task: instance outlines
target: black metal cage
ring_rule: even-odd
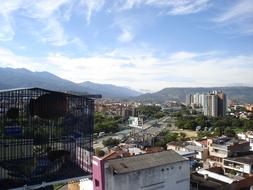
[[[0,189],[12,188],[27,185],[41,184],[43,182],[49,182],[84,176],[91,172],[91,159],[93,147],[93,123],[94,101],[90,96],[81,96],[65,93],[46,90],[38,88],[29,88],[27,89],[17,89],[5,91],[0,91]]]

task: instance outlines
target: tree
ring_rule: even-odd
[[[105,152],[99,148],[96,148],[95,151],[95,155],[99,157],[103,157],[105,154]]]
[[[166,145],[166,143],[164,139],[160,139],[162,140],[159,140],[155,142],[155,146],[160,147],[165,147]]]
[[[175,112],[171,114],[173,115],[171,116],[176,117],[182,117],[182,113],[180,112]]]
[[[222,128],[220,127],[216,127],[214,130],[214,134],[213,132],[214,136],[221,136],[222,134]]]
[[[175,141],[177,139],[178,135],[177,133],[172,133],[168,131],[164,138],[164,139],[166,142],[167,143],[173,141]]]
[[[235,137],[236,135],[235,131],[229,127],[227,127],[226,129],[225,127],[224,134],[225,135],[229,137]]]
[[[235,118],[230,119],[232,120],[232,127],[236,127],[237,128],[242,127],[242,121],[239,120],[241,119]]]
[[[119,129],[118,125],[121,121],[121,118],[117,116],[115,117],[110,117],[103,115],[105,114],[99,113],[97,113],[96,112],[94,122],[95,120],[94,128],[94,132],[96,133],[103,132],[108,133],[113,132],[117,132]]]
[[[186,121],[182,119],[178,119],[175,123],[176,127],[181,128],[183,128],[186,123]]]
[[[163,130],[159,135],[155,143],[155,146],[164,147],[166,147],[166,144],[169,142],[177,140],[178,136],[178,134],[176,133],[172,133],[168,130]]]
[[[183,129],[195,130],[195,129],[197,125],[195,121],[193,120],[188,120],[183,127]]]
[[[117,146],[120,142],[120,140],[118,139],[113,138],[109,138],[105,140],[104,139],[102,143],[106,148],[107,146],[112,147]]]
[[[192,110],[192,115],[197,115],[197,111],[196,110]]]
[[[214,136],[211,132],[205,131],[199,131],[197,134],[198,139],[202,139],[208,137],[213,137]]]
[[[180,132],[177,137],[177,140],[181,141],[185,141],[186,139],[186,133],[182,132]]]
[[[244,128],[246,128],[248,130],[252,130],[253,128],[253,121],[251,120],[244,120]]]
[[[154,116],[156,119],[159,119],[165,116],[166,115],[162,112],[157,112],[159,113],[155,113]]]
[[[205,117],[201,116],[200,116],[196,118],[195,121],[198,126],[205,127],[206,126],[206,122],[207,122]]]
[[[147,106],[143,105],[145,106],[141,106],[137,108],[137,112],[138,114],[142,114],[148,117],[150,117],[154,118],[156,116],[154,115],[161,111],[161,107],[159,106]]]

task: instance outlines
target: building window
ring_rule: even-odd
[[[99,186],[99,182],[96,178],[95,180],[95,186],[98,187]]]

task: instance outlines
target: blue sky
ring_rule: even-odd
[[[66,79],[76,82],[91,81],[101,83],[109,83],[124,86],[128,86],[134,89],[145,91],[154,91],[165,87],[178,86],[211,86],[244,85],[253,86],[253,0],[224,0],[220,1],[212,0],[53,0],[0,0],[0,67],[26,68],[35,71],[48,71]]]

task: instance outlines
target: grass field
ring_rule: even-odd
[[[182,132],[186,134],[186,138],[196,138],[197,136],[197,132],[196,131],[188,130],[173,130],[170,132],[181,133]]]

